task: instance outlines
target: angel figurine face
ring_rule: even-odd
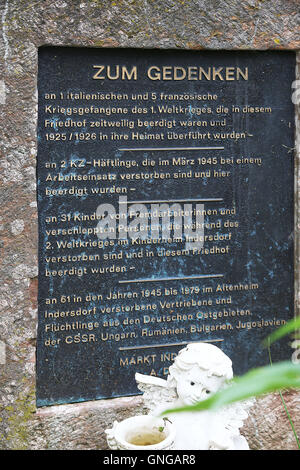
[[[183,404],[190,405],[208,398],[210,394],[214,393],[220,389],[228,379],[231,379],[233,374],[231,360],[218,348],[210,344],[202,343],[189,344],[185,349],[180,351],[169,371],[168,382],[170,387],[176,388],[178,397]]]
[[[190,370],[181,373],[180,379],[177,383],[177,393],[179,398],[184,404],[189,405],[195,404],[197,402],[202,401],[206,399],[213,393],[217,392],[222,386],[224,382],[224,377],[212,376],[205,370],[201,369],[198,365],[194,365]]]

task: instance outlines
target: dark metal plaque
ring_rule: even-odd
[[[269,363],[267,353],[261,346],[261,339],[293,317],[293,185],[294,109],[291,99],[291,87],[295,72],[295,55],[287,52],[208,52],[110,49],[42,48],[39,52],[38,94],[39,98],[38,132],[39,314],[37,350],[37,405],[41,406],[137,394],[134,372],[165,377],[177,352],[188,342],[211,341],[232,358],[235,374],[241,374],[253,367]],[[291,351],[287,342],[281,341],[272,348],[273,361],[290,358]]]

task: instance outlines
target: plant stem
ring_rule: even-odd
[[[289,420],[290,424],[291,427],[297,443],[299,451],[300,449],[300,444],[299,439],[296,432],[294,425],[288,410],[284,399],[282,394],[280,390],[279,393],[281,400],[283,404],[286,414]]]
[[[300,449],[300,442],[297,434],[292,420],[289,412],[284,399],[281,391],[279,391],[279,394],[283,405],[287,416],[297,444],[299,451]],[[268,341],[268,349],[270,365],[272,366],[272,360],[271,355],[270,344]]]

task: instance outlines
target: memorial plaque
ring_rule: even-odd
[[[37,357],[37,405],[41,406],[137,394],[134,372],[165,377],[177,352],[189,342],[208,341],[219,346],[232,359],[235,374],[241,374],[253,367],[268,364],[268,354],[261,346],[262,339],[294,316],[293,263],[294,109],[291,99],[291,87],[295,73],[295,55],[287,52],[224,52],[62,48],[48,47],[39,50],[38,101],[38,168],[39,254],[39,315]],[[288,359],[291,354],[287,341],[281,341],[272,348],[273,361]]]

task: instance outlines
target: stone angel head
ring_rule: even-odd
[[[169,369],[169,374],[167,380],[169,387],[176,389],[179,400],[186,405],[190,405],[208,398],[209,394],[217,392],[224,384],[233,377],[232,362],[218,347],[208,343],[192,343],[180,351],[173,364]]]
[[[174,362],[169,369],[169,374],[166,380],[151,376],[147,376],[137,373],[136,378],[137,384],[139,389],[144,392],[144,401],[150,412],[154,410],[156,400],[156,406],[163,403],[167,404],[188,405],[201,401],[221,388],[227,381],[233,377],[232,363],[229,357],[224,354],[219,348],[211,344],[202,342],[204,343],[192,343],[187,345],[184,349],[180,350]]]

